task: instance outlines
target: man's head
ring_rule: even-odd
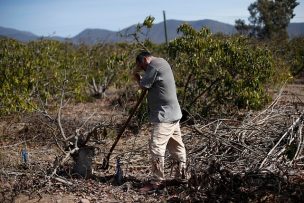
[[[146,51],[143,51],[137,55],[136,60],[136,65],[140,68],[144,70],[146,70],[147,67],[150,62],[150,57],[152,56],[150,52]]]

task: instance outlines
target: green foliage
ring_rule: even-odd
[[[298,37],[300,38],[295,38],[290,41],[287,45],[287,49],[285,53],[282,53],[282,58],[286,58],[283,60],[285,61],[291,66],[290,68],[293,75],[296,76],[304,72],[304,37]]]
[[[75,101],[84,101],[90,96],[88,90],[89,84],[93,78],[103,85],[107,86],[112,85],[119,88],[130,82],[128,75],[133,64],[127,60],[130,46],[126,47],[118,45],[112,45],[76,46],[72,44],[55,41],[45,40],[36,41],[25,44],[13,40],[5,39],[1,39],[0,58],[1,56],[0,67],[0,77],[1,81],[0,88],[0,115],[25,110],[32,110],[42,103],[46,105],[50,102],[55,101],[59,99],[63,89],[66,97],[75,99]]]
[[[303,37],[279,44],[275,43],[267,43],[242,37],[230,37],[222,35],[212,35],[208,29],[195,30],[188,25],[184,24],[177,30],[183,34],[178,38],[170,42],[169,47],[165,44],[156,45],[147,40],[137,38],[141,33],[142,29],[148,29],[152,26],[154,18],[148,16],[134,35],[135,43],[97,44],[93,46],[77,45],[48,40],[43,40],[26,43],[8,39],[0,39],[0,115],[16,112],[33,110],[42,104],[45,105],[58,103],[63,89],[67,98],[71,98],[75,101],[84,101],[92,99],[90,89],[94,83],[105,88],[113,87],[121,90],[120,104],[126,109],[136,96],[133,81],[130,74],[134,66],[135,54],[142,49],[147,49],[157,56],[167,58],[172,66],[175,76],[180,101],[183,107],[201,113],[207,113],[214,110],[225,111],[235,108],[244,108],[257,109],[262,107],[270,100],[266,90],[273,83],[279,83],[286,80],[289,75],[289,68],[295,74],[303,70],[303,51],[304,44]],[[147,118],[145,102],[139,111],[137,118],[139,127]]]
[[[258,0],[251,4],[248,8],[250,14],[249,21],[251,23],[247,26],[243,20],[236,20],[236,24],[235,26],[238,31],[243,34],[249,33],[252,36],[262,39],[274,39],[278,40],[287,39],[288,37],[287,31],[287,27],[290,21],[295,15],[293,12],[295,7],[300,4],[295,0]]]
[[[8,113],[10,111],[19,111],[25,109],[30,109],[33,103],[29,101],[29,98],[32,93],[32,91],[35,81],[32,77],[34,73],[34,69],[32,66],[32,62],[33,54],[29,53],[26,45],[19,43],[13,40],[5,39],[0,39],[1,48],[0,51],[0,82],[0,114],[4,113]]]
[[[261,43],[259,43],[259,46],[264,47],[271,50],[273,57],[275,61],[275,70],[276,74],[274,79],[273,77],[273,79],[275,83],[285,82],[286,79],[289,79],[293,77],[291,76],[297,77],[302,76],[300,75],[304,73],[304,37],[297,37],[299,38],[294,38],[288,41],[281,41],[279,44],[277,41],[273,41]],[[254,42],[257,43],[259,42]]]
[[[151,28],[153,25],[153,21],[154,23],[155,18],[151,16],[149,16],[144,20],[143,25],[144,26],[148,28]]]
[[[26,110],[32,110],[41,105],[55,104],[60,98],[63,90],[66,98],[72,98],[76,101],[84,101],[88,99],[92,91],[103,91],[111,86],[128,90],[133,81],[129,76],[132,68],[134,67],[134,51],[141,49],[153,49],[157,47],[148,40],[142,40],[145,35],[144,30],[148,31],[153,25],[154,17],[148,16],[142,24],[138,24],[134,34],[131,34],[137,43],[133,44],[120,43],[118,44],[97,44],[93,46],[79,45],[77,46],[70,43],[65,43],[49,40],[41,40],[28,43],[22,43],[14,40],[4,39],[0,39],[0,77],[1,81],[0,88],[0,115]]]
[[[268,82],[274,75],[274,64],[273,59],[269,50],[249,44],[249,40],[245,38],[229,38],[225,39],[213,37],[209,31],[204,28],[197,32],[187,24],[183,24],[179,29],[183,36],[171,42],[169,46],[170,54],[173,59],[174,69],[178,86],[183,88],[179,88],[179,94],[182,95],[182,106],[188,109],[193,108],[198,111],[204,112],[214,108],[231,106],[235,105],[240,108],[250,108],[254,109],[261,108],[269,99],[265,87]]]
[[[32,77],[35,82],[34,88],[39,95],[42,100],[46,100],[55,98],[59,97],[62,88],[65,88],[65,92],[67,93],[67,96],[74,96],[78,99],[82,99],[83,88],[83,84],[85,81],[84,75],[82,74],[83,70],[82,63],[79,63],[76,51],[71,44],[57,42],[57,41],[42,40],[38,41],[32,42],[27,45],[29,53],[33,56],[31,59],[32,63],[31,66],[34,70]],[[25,67],[15,67],[19,69],[23,69]],[[63,87],[63,83],[66,83],[65,87]]]

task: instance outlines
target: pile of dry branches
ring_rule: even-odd
[[[189,183],[189,189],[182,195],[184,199],[216,201],[246,201],[293,201],[297,202],[304,199],[304,154],[303,150],[304,144],[303,132],[304,114],[304,103],[296,98],[291,102],[285,103],[280,95],[274,101],[269,107],[262,111],[254,113],[250,112],[246,114],[242,120],[232,119],[217,119],[211,122],[203,124],[198,123],[190,127],[191,132],[184,137],[188,147],[189,171],[191,175]]]

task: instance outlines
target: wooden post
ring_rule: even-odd
[[[166,16],[165,11],[163,11],[164,24],[164,28],[165,38],[166,44],[168,47],[168,42],[167,29],[166,20]]]

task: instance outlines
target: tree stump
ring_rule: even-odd
[[[78,153],[73,155],[74,163],[73,170],[73,174],[79,175],[80,176],[84,178],[90,178],[92,175],[92,160],[95,154],[94,149],[94,147],[90,146],[86,146],[81,148],[78,150]]]

